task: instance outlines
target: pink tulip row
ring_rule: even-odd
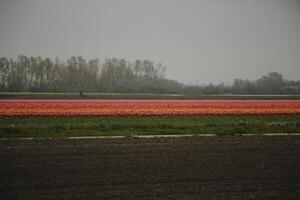
[[[15,100],[11,99],[7,100],[2,99],[0,102],[0,116],[5,117],[15,117],[38,116],[58,117],[87,116],[192,116],[215,115],[227,116],[238,115],[300,115],[300,100],[283,100],[279,101],[275,100],[211,100],[71,100],[67,99],[61,100],[52,100],[48,99],[36,100]]]

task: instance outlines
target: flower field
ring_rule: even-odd
[[[300,115],[300,100],[116,100],[82,99],[78,100],[74,99],[29,99],[25,100],[19,99],[0,99],[0,116],[3,117],[65,117],[90,117],[117,116],[223,116],[274,115]]]

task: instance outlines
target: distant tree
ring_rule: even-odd
[[[4,91],[8,89],[9,79],[9,75],[10,65],[9,61],[6,57],[2,57],[1,59],[0,57],[0,89]]]
[[[253,85],[249,80],[235,79],[232,86],[231,91],[231,93],[236,94],[252,94],[254,93],[253,86]]]
[[[282,89],[283,89],[285,85],[285,81],[283,79],[282,75],[277,72],[272,72],[268,74],[259,79],[255,82],[256,88],[257,86],[258,93],[263,94],[281,94],[283,93]]]

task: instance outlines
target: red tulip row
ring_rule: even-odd
[[[56,102],[52,103],[46,102],[36,102],[32,103],[28,102],[0,102],[0,116],[4,117],[13,116],[17,117],[36,116],[47,116],[51,117],[70,116],[191,116],[214,115],[228,116],[233,115],[300,115],[300,102],[298,101],[285,103],[272,101],[273,102],[251,102],[243,101],[213,102],[205,101],[203,102],[199,101],[191,102],[178,100],[173,102],[163,101],[144,101],[139,102],[136,100],[134,101],[125,101],[121,102],[111,101],[112,102],[106,101],[102,103],[95,102],[95,103],[78,102],[66,103]]]

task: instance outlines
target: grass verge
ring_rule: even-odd
[[[251,133],[300,133],[300,116],[204,116],[199,117],[111,117],[57,118],[35,117],[28,118],[12,117],[0,118],[0,138],[40,137],[47,137],[54,138],[59,137],[82,136],[129,136],[136,135],[187,134],[206,134],[229,135],[235,135]]]
[[[160,94],[141,94],[119,93],[86,93],[82,96],[79,95],[79,93],[41,93],[19,92],[2,92],[0,95],[0,99],[6,98],[13,99],[172,99],[176,100],[185,99],[189,100],[189,99],[193,100],[197,99],[202,100],[300,100],[300,95],[296,96],[290,95],[291,96],[283,95],[182,95]]]

